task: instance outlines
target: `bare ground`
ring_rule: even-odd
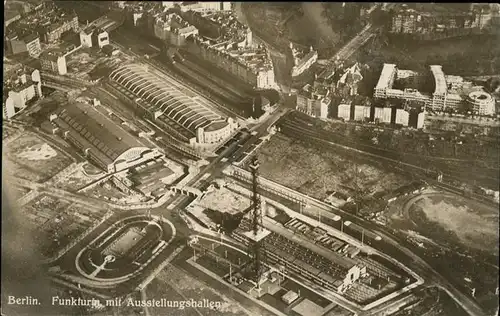
[[[259,150],[258,157],[261,164],[260,172],[264,177],[319,199],[326,198],[327,192],[336,191],[351,196],[358,190],[367,193],[385,190],[393,190],[409,182],[401,176],[364,163],[357,164],[353,161],[331,151],[327,151],[309,144],[277,134]]]
[[[436,194],[422,196],[411,205],[409,211],[414,212],[423,211],[427,219],[443,227],[445,231],[453,232],[456,236],[459,242],[470,248],[490,251],[494,253],[498,253],[498,211],[476,202],[467,200],[457,196]]]
[[[4,152],[2,164],[4,164],[3,170],[8,174],[21,178],[34,181],[43,181],[55,175],[69,165],[72,161],[56,149],[51,147],[35,135],[30,133],[25,134],[3,148]]]

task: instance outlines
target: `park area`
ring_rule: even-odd
[[[8,175],[14,175],[18,178],[39,182],[45,181],[53,176],[71,164],[72,160],[67,156],[58,150],[49,145],[45,141],[33,134],[28,132],[11,142],[3,148],[4,152],[3,158],[4,170]]]
[[[306,2],[298,3],[244,3],[241,7],[248,24],[255,33],[258,36],[278,49],[283,53],[287,50],[290,41],[302,45],[309,47],[310,45],[322,52],[328,51],[331,56],[342,43],[344,34],[349,26],[345,24],[335,30],[332,26],[332,18],[337,18],[341,16],[340,3],[337,5],[326,5],[322,2]]]
[[[347,157],[342,155],[299,140],[295,140],[278,133],[262,146],[258,153],[258,157],[261,164],[260,173],[264,177],[288,187],[322,200],[334,191],[348,197],[361,193],[369,194],[379,191],[391,191],[409,183],[403,176],[364,162],[357,162],[351,157]]]

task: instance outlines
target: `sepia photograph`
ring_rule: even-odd
[[[4,0],[2,163],[2,197],[1,316],[498,316],[499,312],[500,72],[500,3],[337,2],[273,2]]]

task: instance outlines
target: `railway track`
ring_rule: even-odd
[[[278,124],[283,134],[296,138],[315,143],[322,146],[335,147],[342,147],[349,150],[354,150],[369,156],[375,157],[383,161],[398,165],[408,167],[421,173],[429,174],[432,170],[427,165],[426,157],[421,156],[389,151],[349,140],[344,137],[325,131],[314,131],[309,128],[301,127],[299,122],[285,118]],[[499,170],[485,167],[471,166],[467,169],[457,166],[450,166],[444,161],[441,163],[435,161],[431,163],[446,177],[460,181],[468,181],[473,180],[480,184],[490,187],[499,187],[499,180],[495,176]],[[424,164],[417,165],[412,162],[418,160]]]

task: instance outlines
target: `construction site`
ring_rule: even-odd
[[[384,259],[372,248],[345,235],[342,228],[338,230],[290,209],[276,201],[260,196],[259,172],[260,162],[256,158],[248,164],[252,179],[248,189],[229,178],[219,179],[186,208],[186,219],[194,230],[201,233],[191,236],[189,244],[193,250],[193,255],[187,261],[190,265],[256,299],[281,315],[353,315],[359,311],[374,307],[409,289],[418,285],[420,281],[408,270]]]

